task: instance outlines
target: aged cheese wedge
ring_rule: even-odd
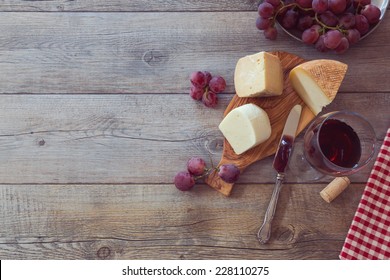
[[[343,80],[347,70],[347,65],[338,61],[323,59],[305,62],[297,66],[290,71],[289,78],[294,89],[314,114],[318,115],[324,107],[331,103],[335,97]]]
[[[253,147],[267,140],[271,135],[271,128],[269,118],[265,111],[256,105],[249,103],[236,108],[229,112],[222,121],[219,126],[219,128],[237,155],[241,154]]]
[[[277,56],[266,52],[260,52],[255,54],[243,57],[244,58],[239,59],[236,65],[234,76],[234,81],[236,93],[240,97],[250,97],[273,96],[281,95],[283,91],[283,72],[280,60]]]

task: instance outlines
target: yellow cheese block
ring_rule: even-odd
[[[255,54],[246,56],[238,60],[235,70],[234,77],[235,90],[239,97],[250,97],[273,96],[281,95],[283,91],[283,73],[280,59],[275,55],[265,52],[260,52]]]
[[[314,114],[318,115],[322,109],[333,101],[345,76],[348,66],[345,64],[335,60],[320,59],[318,60],[308,61],[297,66],[290,71],[289,78],[294,89]]]
[[[241,154],[255,146],[267,140],[271,135],[271,127],[268,115],[263,109],[254,104],[249,103],[234,109],[227,114],[220,124],[219,128],[237,155]]]

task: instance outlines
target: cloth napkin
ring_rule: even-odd
[[[362,259],[367,260],[390,259],[390,128],[389,128],[365,188],[361,199],[349,230],[344,244],[340,254],[340,259]]]

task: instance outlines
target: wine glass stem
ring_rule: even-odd
[[[265,216],[264,221],[258,232],[257,236],[260,243],[263,244],[267,243],[270,238],[271,234],[271,228],[272,220],[273,220],[276,208],[279,195],[285,175],[278,172],[275,185],[270,202],[267,209]]]

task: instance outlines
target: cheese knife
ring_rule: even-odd
[[[272,222],[275,212],[279,195],[285,175],[286,168],[290,157],[297,130],[302,109],[302,105],[295,105],[291,110],[289,114],[285,125],[282,134],[274,159],[273,163],[273,167],[277,172],[276,181],[272,196],[265,215],[264,221],[258,232],[257,237],[260,243],[263,244],[267,243],[270,238],[271,234],[271,226]]]

